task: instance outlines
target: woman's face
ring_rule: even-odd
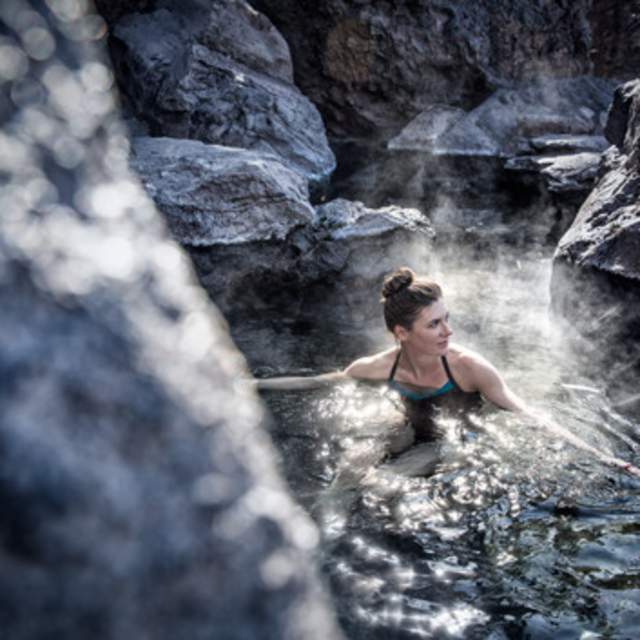
[[[403,337],[399,336],[403,345],[422,352],[435,355],[444,355],[448,352],[449,341],[452,331],[448,323],[449,315],[443,301],[439,299],[421,310],[408,331],[404,330]]]

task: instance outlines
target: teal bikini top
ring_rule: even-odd
[[[397,391],[403,398],[413,401],[418,401],[436,397],[444,394],[450,391],[457,389],[461,390],[452,375],[445,355],[441,357],[442,363],[448,378],[447,383],[436,389],[429,389],[415,390],[409,389],[397,382],[394,378],[401,354],[401,351],[399,350],[389,375],[387,383],[389,387]]]

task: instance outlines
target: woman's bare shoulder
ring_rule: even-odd
[[[478,378],[482,376],[485,369],[492,366],[482,355],[471,349],[458,344],[451,344],[447,354],[447,360],[455,376],[466,390],[475,390],[478,385]]]
[[[483,356],[477,352],[471,349],[456,343],[449,346],[447,354],[447,361],[451,364],[455,366],[457,365],[463,367],[473,366],[478,364],[487,362]]]
[[[344,372],[347,376],[358,379],[375,380],[385,380],[388,376],[398,351],[396,346],[391,348],[356,360],[346,367]]]

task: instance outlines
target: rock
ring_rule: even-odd
[[[331,300],[335,311],[334,326],[346,333],[358,332],[359,328],[380,315],[379,296],[380,286],[384,276],[401,265],[408,264],[415,266],[428,264],[434,232],[430,222],[418,210],[393,206],[371,209],[358,202],[353,202],[339,198],[317,207],[315,222],[311,231],[311,245],[300,255],[298,268],[309,284],[301,294],[305,302],[306,311],[317,317],[317,309],[326,308],[327,300]]]
[[[442,107],[426,110],[386,145],[347,143],[335,147],[341,166],[334,178],[333,196],[340,194],[375,208],[391,203],[418,208],[432,219],[436,231],[454,239],[457,228],[459,237],[479,242],[493,231],[507,242],[556,242],[569,225],[594,182],[600,159],[599,151],[606,147],[601,120],[613,91],[610,82],[589,77],[540,82],[513,89],[499,90],[474,110],[463,115],[460,110]],[[526,225],[532,227],[527,241]]]
[[[167,219],[172,234],[181,244],[195,247],[277,240],[283,242],[295,228],[313,222],[314,212],[309,202],[306,180],[285,166],[280,158],[271,154],[206,144],[198,141],[143,137],[134,139],[132,164],[143,180],[145,187]]]
[[[158,2],[153,12],[127,14],[112,27],[112,52],[121,89],[128,99],[136,116],[148,123],[152,135],[195,139],[205,142],[277,154],[293,169],[315,184],[326,180],[335,167],[335,160],[327,142],[323,124],[317,110],[293,85],[289,53],[285,42],[265,17],[256,12],[243,2],[217,0],[211,4]]]
[[[592,339],[594,348],[593,359],[601,368],[605,353],[617,361],[613,367],[608,365],[602,369],[610,372],[612,383],[618,386],[631,378],[627,375],[616,377],[620,364],[635,366],[635,374],[640,370],[640,161],[637,151],[640,141],[640,80],[635,87],[627,84],[619,88],[610,113],[607,129],[620,147],[612,148],[605,154],[598,183],[581,208],[572,226],[562,238],[554,256],[552,280],[552,300],[554,307],[568,319],[576,330]],[[623,113],[628,117],[624,133],[618,130]],[[624,405],[624,396],[616,400]]]
[[[629,154],[633,153],[633,144],[636,134],[631,118],[635,121],[633,109],[637,109],[640,93],[640,84],[637,80],[626,83],[616,89],[608,114],[608,117],[604,133],[608,141],[612,144],[620,148],[624,153]]]
[[[592,187],[596,177],[601,157],[599,153],[580,153],[548,157],[541,171],[542,176],[548,180],[548,189],[552,192],[573,192],[585,190],[587,191]]]
[[[460,119],[434,141],[434,152],[450,155],[496,155],[507,157],[519,151],[517,145],[522,138],[532,138],[540,143],[540,136],[550,134],[589,135],[600,132],[600,114],[606,111],[614,88],[610,82],[588,77],[560,80],[549,80],[517,89],[503,89],[498,91],[478,107]]]
[[[409,150],[432,151],[438,138],[459,121],[466,114],[463,110],[457,108],[437,105],[429,108],[417,116],[401,131],[399,135],[391,139],[387,144],[387,150]]]
[[[3,51],[0,102],[3,117],[0,135],[0,307],[0,446],[2,451],[0,543],[4,571],[0,577],[2,636],[11,639],[219,638],[281,638],[338,639],[340,635],[313,570],[312,554],[317,535],[311,521],[293,504],[277,472],[273,448],[260,422],[264,418],[254,395],[237,380],[247,369],[224,329],[224,322],[196,282],[186,256],[167,236],[163,223],[126,166],[128,143],[116,117],[109,70],[85,28],[101,19],[81,13],[82,4],[15,1],[2,7]],[[33,46],[33,25],[37,25],[37,50]]]
[[[585,196],[593,186],[597,175],[601,157],[601,153],[586,152],[572,154],[556,155],[522,156],[511,158],[505,163],[506,170],[521,171],[528,171],[540,174],[545,181],[547,189],[552,192],[584,192]]]
[[[336,199],[317,208],[314,227],[323,237],[333,240],[355,240],[379,236],[401,230],[411,232],[423,233],[429,236],[433,235],[428,222],[420,212],[414,209],[405,209],[395,206],[390,206],[375,210],[367,208],[360,202],[353,202],[343,199]]]
[[[303,0],[293,3],[280,0],[254,0],[252,4],[269,17],[290,45],[300,88],[320,108],[331,136],[372,136],[386,140],[392,137],[413,118],[434,104],[446,104],[470,111],[498,88],[544,76],[570,76],[588,73],[591,65],[589,50],[591,37],[587,15],[592,3],[582,0],[532,4],[524,0],[441,1],[405,0],[394,3],[382,2],[352,3],[345,0],[331,0],[321,3]]]
[[[554,153],[571,154],[577,152],[596,152],[601,153],[610,145],[604,136],[598,135],[575,135],[567,134],[563,135],[551,134],[547,134],[529,139],[529,144],[532,149],[541,153]]]
[[[593,3],[589,10],[588,18],[592,34],[591,39],[590,52],[593,62],[594,71],[596,75],[616,78],[622,81],[637,77],[640,66],[640,7],[637,0],[629,2],[619,2],[615,0],[601,0]]]
[[[573,225],[561,239],[555,259],[561,259],[586,269],[593,269],[630,280],[629,287],[640,285],[640,206],[637,201],[640,194],[640,175],[627,171],[624,163],[610,170],[601,179],[580,210]]]

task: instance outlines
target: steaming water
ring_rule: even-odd
[[[392,397],[384,388],[350,383],[330,389],[264,395],[274,416],[273,435],[282,453],[283,470],[299,500],[310,510],[322,533],[321,563],[331,588],[348,639],[473,638],[640,638],[640,482],[606,466],[511,414],[486,407],[464,424],[444,420],[444,440],[438,445],[417,445],[384,462],[388,448],[399,448],[408,435]],[[458,342],[478,350],[496,364],[514,390],[593,445],[639,464],[640,424],[613,411],[595,376],[587,377],[567,343],[567,330],[548,314],[549,258],[535,254],[509,255],[463,268],[453,255],[427,267],[442,284]],[[361,336],[326,336],[319,326],[309,335],[262,333],[253,351],[278,346],[282,353],[299,354],[299,369],[314,371],[313,353],[317,353],[317,370],[345,365]],[[390,344],[376,325],[365,334],[372,351]],[[272,374],[281,365],[272,361]]]

